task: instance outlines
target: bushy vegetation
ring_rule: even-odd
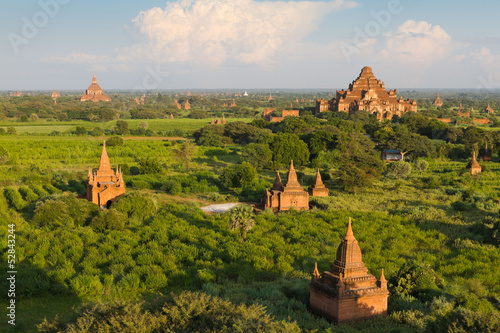
[[[302,117],[287,117],[277,124],[253,118],[263,107],[290,108],[290,95],[279,95],[271,102],[259,97],[237,100],[238,107],[228,107],[224,96],[176,96],[181,105],[188,101],[193,108],[190,112],[173,108],[173,95],[147,95],[144,106],[122,96],[110,105],[86,104],[83,109],[67,96],[54,107],[51,99],[15,98],[0,107],[0,114],[6,117],[0,136],[0,207],[0,222],[16,224],[16,245],[19,272],[17,286],[27,310],[19,311],[20,318],[34,310],[33,323],[41,323],[41,299],[49,303],[70,299],[79,306],[74,314],[68,305],[57,320],[52,313],[39,327],[39,331],[96,332],[123,330],[138,326],[141,331],[153,331],[394,332],[499,332],[500,265],[500,224],[498,200],[498,157],[494,149],[492,162],[480,161],[484,172],[472,177],[464,168],[474,150],[480,159],[487,147],[500,147],[500,131],[456,121],[450,125],[431,118],[454,115],[452,107],[432,108],[424,95],[419,97],[423,110],[380,123],[366,111],[354,114],[326,112],[312,117],[315,97],[297,94],[291,105],[299,109]],[[307,311],[310,275],[316,261],[320,271],[328,270],[350,217],[369,272],[378,277],[384,267],[390,290],[389,316],[363,322],[334,326]],[[250,205],[240,205],[223,214],[206,214],[198,207],[218,202],[259,202],[263,190],[270,187],[278,169],[282,176],[293,159],[301,185],[310,186],[318,168],[330,192],[329,197],[312,198],[310,211],[292,211],[275,214],[267,210],[255,216]],[[83,199],[88,168],[97,166],[102,148],[99,137],[104,135],[113,167],[121,165],[128,192],[105,211]],[[387,163],[379,159],[381,150],[398,149],[405,161]],[[239,119],[209,126],[210,117],[223,117]],[[8,251],[6,237],[2,237],[0,252],[4,258]],[[7,282],[5,269],[0,274],[2,289]],[[35,137],[18,133],[47,134]],[[4,293],[0,305],[7,304]],[[492,117],[491,124],[500,123]]]

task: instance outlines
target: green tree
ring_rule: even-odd
[[[123,230],[125,226],[125,222],[126,218],[124,214],[120,212],[113,208],[111,208],[103,211],[91,221],[90,226],[95,229],[102,232],[106,230]]]
[[[110,147],[119,146],[123,146],[124,142],[124,140],[120,137],[114,136],[116,137],[112,137],[107,140],[106,141],[106,146]]]
[[[236,188],[248,185],[254,180],[257,175],[256,169],[252,165],[247,162],[242,162],[241,164],[229,166],[223,169],[220,178],[221,181],[226,188]]]
[[[96,127],[92,129],[91,134],[93,136],[102,136],[104,135],[104,131],[103,129],[99,127]]]
[[[371,185],[376,178],[380,177],[385,168],[385,164],[374,151],[374,143],[367,137],[359,133],[342,134],[339,138],[339,145],[340,155],[336,165],[337,169],[335,175],[344,190],[352,192],[357,192]]]
[[[102,107],[98,112],[98,116],[99,120],[103,122],[108,121],[115,119],[116,113],[114,110],[108,107]]]
[[[395,133],[392,137],[388,139],[382,147],[384,149],[395,149],[399,150],[403,159],[404,159],[405,155],[409,153],[413,156],[418,157],[429,157],[435,154],[435,147],[432,141],[428,137],[413,133],[403,130],[395,132]]]
[[[245,240],[247,232],[252,229],[255,223],[253,216],[253,211],[251,206],[247,205],[238,205],[233,208],[229,211],[230,217],[229,228],[232,230],[236,230],[238,233],[242,242]]]
[[[118,120],[114,129],[114,133],[120,135],[124,135],[129,133],[129,125],[127,121],[122,120]]]
[[[404,160],[400,160],[396,162],[394,162],[389,164],[387,172],[388,175],[396,177],[399,181],[400,178],[406,178],[411,172],[411,167],[410,163],[404,161]]]
[[[49,199],[37,205],[34,212],[35,214],[33,220],[35,224],[41,227],[46,227],[50,229],[53,229],[66,226],[68,227],[72,227],[74,223],[72,216],[70,214],[67,204],[63,200],[57,199]]]
[[[0,146],[0,164],[4,164],[9,161],[9,157],[10,157],[9,153],[4,147]]]
[[[257,169],[261,169],[270,166],[272,158],[272,152],[268,145],[254,143],[250,143],[244,147],[242,154],[243,160],[249,163]]]
[[[299,139],[298,135],[294,134],[284,133],[279,133],[271,139],[270,148],[273,153],[273,162],[278,166],[286,166],[290,164],[293,159],[294,165],[297,166],[305,165],[308,162],[310,154],[306,143]]]
[[[65,113],[60,113],[57,115],[57,119],[60,121],[64,121],[68,120],[68,115]]]
[[[197,149],[197,148],[194,144],[189,141],[186,141],[172,149],[173,154],[177,157],[176,158],[183,162],[187,170],[189,168],[189,164],[191,160]]]
[[[17,133],[16,129],[13,127],[8,127],[7,130],[7,134],[12,135],[16,135]]]
[[[421,173],[426,171],[428,169],[429,165],[429,163],[425,160],[421,159],[417,159],[417,161],[415,163],[415,169]]]
[[[75,132],[78,136],[82,136],[87,135],[88,131],[83,127],[78,126],[78,128],[77,126]]]
[[[161,173],[162,169],[163,170],[157,159],[149,158],[145,159],[143,159],[139,161],[139,167],[141,174],[156,174]]]

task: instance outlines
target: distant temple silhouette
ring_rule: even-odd
[[[97,83],[96,76],[94,72],[92,83],[85,92],[85,94],[81,96],[80,101],[89,101],[96,102],[103,101],[110,102],[111,98],[105,94],[101,88]]]

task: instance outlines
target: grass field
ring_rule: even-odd
[[[108,130],[115,126],[116,121],[102,122],[76,121],[42,121],[26,123],[24,122],[2,121],[0,124],[0,128],[7,130],[8,127],[14,127],[19,135],[28,133],[39,134],[49,134],[55,131],[61,132],[72,131],[78,126],[86,128],[89,131],[96,127]],[[181,129],[188,133],[190,133],[211,123],[211,118],[202,119],[178,118],[176,119],[123,119],[129,123],[129,129],[135,129],[139,123],[144,122],[148,123],[150,129],[155,132],[162,131],[171,131],[177,129]],[[228,122],[236,121],[251,122],[253,118],[229,118]]]

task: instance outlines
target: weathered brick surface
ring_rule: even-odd
[[[396,90],[385,90],[385,84],[380,80],[375,77],[370,67],[366,66],[362,70],[357,79],[352,82],[347,90],[338,90],[335,97],[329,101],[321,100],[317,100],[315,114],[322,112],[329,111],[354,113],[360,110],[366,111],[372,114],[376,114],[379,121],[386,119],[391,119],[395,115],[400,116],[407,112],[417,112],[417,104],[416,100],[411,101],[410,99],[404,100],[401,96],[398,100]]]
[[[111,169],[109,158],[104,143],[98,170],[93,175],[91,167],[89,167],[87,186],[87,200],[96,204],[102,207],[108,206],[120,196],[125,194],[125,186],[122,173],[117,169],[115,175],[115,171]]]
[[[269,190],[265,190],[263,194],[263,202],[265,208],[271,208],[276,211],[285,211],[292,208],[297,209],[302,209],[309,210],[309,193],[302,188],[297,179],[297,177],[292,160],[286,184],[282,185],[280,176],[278,171],[273,187]]]
[[[331,321],[339,323],[366,319],[375,316],[387,314],[388,291],[387,284],[383,272],[379,280],[369,273],[362,260],[361,251],[352,231],[350,219],[349,221],[348,230],[337,251],[337,258],[331,266],[331,271],[327,271],[320,275],[316,267],[313,273],[310,288],[310,307],[311,311]]]

